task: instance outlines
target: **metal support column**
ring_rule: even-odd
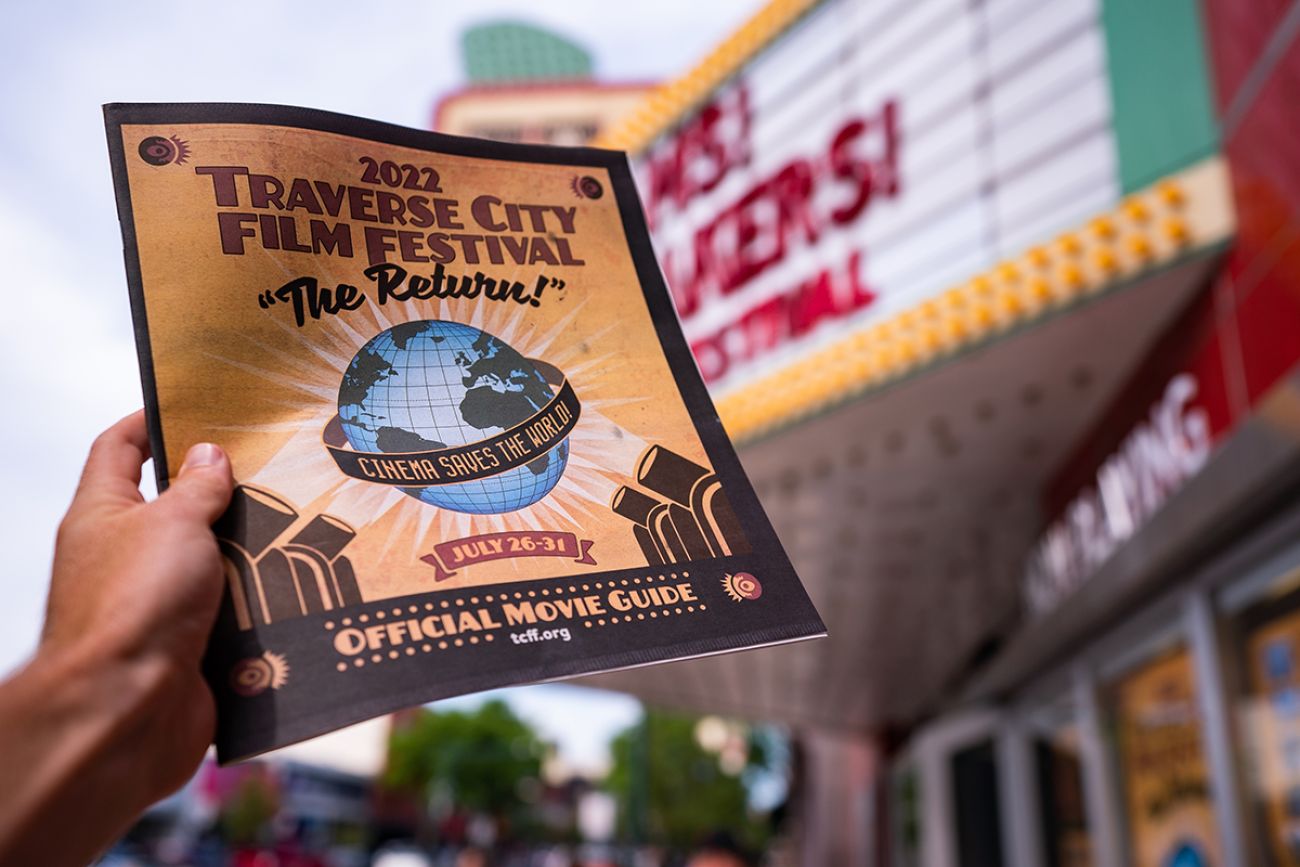
[[[1208,762],[1213,803],[1225,864],[1229,867],[1244,867],[1248,864],[1239,800],[1240,782],[1233,759],[1233,745],[1227,698],[1220,661],[1219,640],[1213,608],[1207,594],[1200,589],[1189,592],[1185,598],[1183,611],[1196,677],[1196,689],[1203,725],[1203,746]]]
[[[1120,790],[1105,741],[1101,713],[1092,672],[1084,666],[1075,668],[1073,689],[1079,724],[1085,806],[1089,831],[1095,845],[1095,864],[1122,865],[1128,862],[1121,842],[1121,827],[1118,807]]]
[[[1040,807],[1035,780],[1033,745],[1022,719],[1016,713],[1008,713],[998,736],[999,795],[1002,830],[1008,867],[1037,867],[1042,861],[1042,844],[1040,838]]]

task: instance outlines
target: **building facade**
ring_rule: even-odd
[[[923,0],[916,2],[774,0],[687,74],[664,85],[597,142],[631,151],[656,244],[685,331],[740,455],[831,632],[826,641],[592,678],[665,704],[786,721],[809,746],[804,863],[906,865],[1286,865],[1300,863],[1300,155],[1300,3],[1217,0]]]
[[[639,105],[652,88],[648,83],[605,83],[594,76],[592,58],[583,47],[557,34],[522,22],[500,21],[469,28],[461,39],[467,85],[441,98],[435,108],[432,129],[442,132],[504,141],[581,146]]]

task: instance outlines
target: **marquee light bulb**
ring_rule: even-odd
[[[1184,204],[1186,197],[1181,185],[1172,180],[1165,180],[1156,185],[1156,191],[1157,195],[1166,206],[1176,208]]]
[[[1166,238],[1181,246],[1190,241],[1190,231],[1187,222],[1179,217],[1170,217],[1163,222],[1162,230]]]
[[[1043,246],[1033,246],[1026,252],[1025,257],[1026,261],[1034,268],[1041,270],[1047,268],[1051,262],[1051,255]]]
[[[1102,240],[1108,240],[1112,239],[1116,236],[1117,232],[1114,221],[1108,216],[1103,215],[1095,218],[1089,223],[1089,228],[1093,235]]]
[[[972,323],[976,326],[973,330],[976,334],[981,334],[989,328],[995,323],[995,316],[992,307],[986,302],[980,302],[972,307],[971,314]]]
[[[928,326],[922,330],[921,337],[922,346],[929,352],[933,352],[943,348],[944,344],[942,335],[939,329],[933,326]]]
[[[1047,280],[1040,276],[1036,276],[1029,281],[1027,288],[1029,294],[1031,298],[1038,302],[1047,302],[1053,299],[1053,294],[1051,286]]]
[[[1113,249],[1106,247],[1097,247],[1092,254],[1092,259],[1093,263],[1099,270],[1108,275],[1112,275],[1119,270],[1119,261]]]
[[[1149,262],[1153,257],[1154,251],[1151,243],[1148,237],[1143,234],[1134,234],[1127,237],[1125,241],[1125,245],[1129,252],[1136,258],[1144,262]]]
[[[1057,240],[1057,245],[1063,254],[1073,257],[1078,255],[1082,252],[1083,246],[1077,236],[1071,233],[1067,233],[1060,236]]]
[[[1136,197],[1131,197],[1124,202],[1123,211],[1126,216],[1134,222],[1141,223],[1146,222],[1151,216],[1150,210],[1146,203]]]
[[[1024,309],[1024,305],[1018,294],[1013,291],[1005,290],[999,294],[997,301],[999,311],[1005,317],[1013,319],[1017,317]]]
[[[968,331],[965,323],[959,316],[950,316],[944,320],[943,326],[943,331],[946,337],[954,344],[958,344],[966,338]]]
[[[1068,262],[1063,264],[1058,273],[1058,278],[1063,285],[1072,290],[1077,290],[1085,284],[1086,280],[1083,270],[1076,262]]]

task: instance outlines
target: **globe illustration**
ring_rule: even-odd
[[[545,406],[555,393],[533,363],[496,336],[468,325],[442,320],[422,320],[400,324],[378,334],[359,350],[345,371],[338,394],[339,417],[346,439],[355,450],[376,453],[409,453],[463,445],[485,439],[525,420]],[[401,488],[405,493],[430,505],[469,514],[494,514],[517,510],[538,502],[556,486],[566,468],[569,446],[568,439],[526,464],[489,477],[441,485]]]

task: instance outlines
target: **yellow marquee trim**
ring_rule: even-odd
[[[629,114],[598,135],[591,145],[638,153],[692,108],[703,101],[754,56],[822,0],[770,0],[758,12],[719,44],[694,67],[683,75],[657,87]]]
[[[772,373],[751,381],[715,400],[717,410],[732,439],[742,444],[881,388],[975,346],[993,342],[1013,327],[1023,326],[1175,260],[1192,249],[1208,247],[1229,238],[1235,226],[1225,165],[1217,156],[1133,194],[1117,206],[1047,244],[1035,246],[947,290],[873,323]]]

